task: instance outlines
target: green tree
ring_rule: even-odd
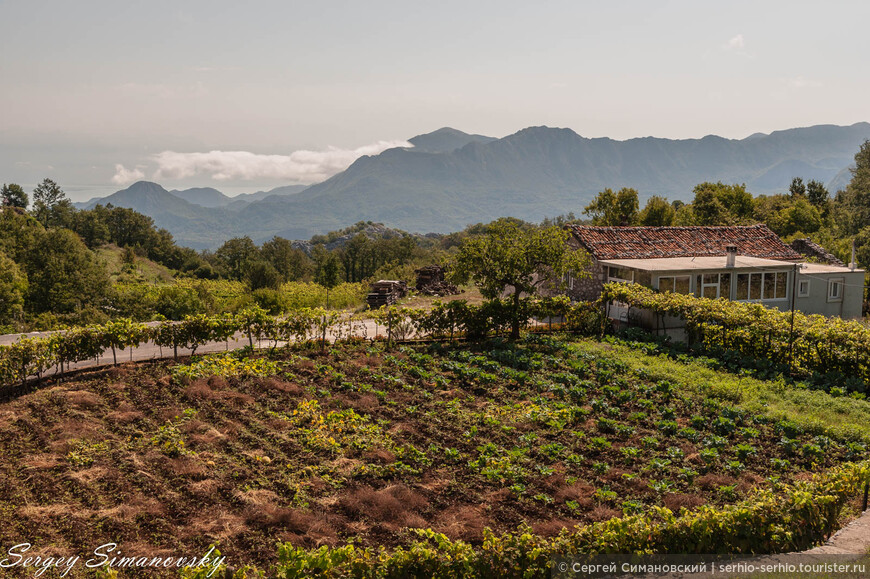
[[[106,295],[109,287],[109,277],[105,268],[74,232],[63,229],[40,232],[36,237],[35,242],[28,252],[25,267],[29,283],[26,304],[28,310],[35,312],[72,313],[85,307],[96,307]]]
[[[870,225],[870,140],[866,140],[861,146],[855,156],[855,166],[850,169],[852,178],[842,195],[838,195],[838,200],[844,213],[844,221],[848,223],[847,229],[849,233],[854,233]]]
[[[28,196],[21,186],[13,183],[14,184],[4,184],[0,192],[0,201],[2,201],[2,205],[16,207],[26,209],[29,202]]]
[[[272,264],[263,260],[259,260],[253,262],[249,267],[247,273],[247,281],[251,290],[268,289],[276,289],[280,287],[282,281],[282,277]]]
[[[25,260],[30,249],[35,244],[35,239],[44,229],[33,216],[20,212],[8,207],[0,207],[0,250],[18,264],[22,264]]]
[[[515,222],[505,219],[501,219],[490,224],[485,234],[467,239],[460,248],[451,267],[452,278],[459,283],[467,283],[470,279],[479,287],[483,296],[490,300],[498,299],[504,292],[509,292],[511,299],[511,338],[517,340],[522,320],[522,301],[536,294],[543,283],[552,283],[569,273],[577,277],[588,275],[588,258],[584,252],[574,250],[567,245],[568,233],[564,228],[524,228]]]
[[[109,211],[101,205],[91,210],[79,211],[75,215],[72,228],[83,240],[89,248],[94,249],[106,243],[110,240],[110,233],[106,218]]]
[[[33,213],[37,220],[46,227],[61,226],[72,226],[70,222],[75,211],[71,203],[59,185],[53,180],[46,178],[33,190]]]
[[[727,185],[720,182],[715,183],[706,182],[696,185],[693,191],[695,195],[692,207],[697,225],[729,225],[743,223],[752,218],[754,207],[752,194],[746,191],[745,185],[741,184]]]
[[[638,211],[639,207],[638,192],[631,188],[622,188],[616,194],[609,187],[596,196],[590,204],[585,207],[583,213],[591,216],[594,225],[609,226],[620,226],[635,225],[638,220]]]
[[[648,200],[639,217],[640,225],[647,226],[669,226],[673,225],[676,212],[674,207],[665,198],[658,196],[651,196]]]
[[[17,264],[4,254],[0,252],[0,326],[5,326],[21,319],[24,303],[24,299],[27,289],[27,277],[19,268]]]
[[[230,278],[241,281],[247,279],[247,275],[251,266],[259,260],[259,250],[249,236],[239,238],[234,238],[227,241],[215,252],[214,257],[225,275]]]
[[[775,217],[767,224],[774,232],[783,237],[789,236],[799,232],[806,234],[813,233],[819,230],[822,225],[822,218],[818,209],[814,206],[805,198],[798,198],[796,202],[790,206],[778,212]]]
[[[816,180],[809,180],[806,185],[808,201],[813,205],[820,208],[827,206],[829,199],[829,193],[824,184]]]
[[[698,186],[695,190],[695,197],[692,204],[692,213],[697,225],[708,226],[727,225],[731,223],[730,214],[728,210],[717,197],[715,191],[711,188]]]
[[[327,252],[324,248],[322,252],[318,252],[317,267],[315,282],[326,288],[326,307],[329,308],[329,300],[330,290],[336,286],[341,282],[342,274],[342,264],[335,252]]]
[[[271,264],[280,275],[284,281],[297,281],[307,278],[311,273],[311,260],[302,250],[294,248],[289,240],[277,236],[263,244],[260,250],[262,258]]]
[[[795,199],[805,197],[807,193],[807,188],[803,181],[803,179],[799,177],[796,177],[792,179],[789,189],[789,192],[792,198]]]

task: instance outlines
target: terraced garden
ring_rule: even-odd
[[[530,335],[516,345],[498,340],[476,345],[385,346],[363,341],[325,349],[302,345],[255,354],[249,351],[126,366],[78,375],[0,404],[0,512],[6,524],[0,527],[0,546],[14,545],[22,537],[33,537],[59,554],[87,551],[111,538],[128,551],[203,552],[215,542],[234,568],[248,562],[266,570],[278,563],[280,542],[285,576],[306,575],[313,548],[338,548],[317,552],[328,559],[344,545],[391,549],[409,545],[420,537],[410,529],[432,529],[428,538],[481,545],[486,530],[556,538],[564,528],[644,514],[733,505],[766,488],[775,494],[842,463],[867,459],[869,404],[858,396],[838,396],[720,371],[712,360],[672,360],[631,345]],[[809,531],[797,529],[793,538],[781,538],[770,548],[803,547]],[[825,516],[843,521],[856,514],[855,501]]]

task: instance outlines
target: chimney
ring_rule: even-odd
[[[735,264],[737,253],[737,249],[736,245],[727,245],[725,249],[726,249],[726,267],[733,268]]]

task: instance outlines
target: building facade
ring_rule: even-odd
[[[804,313],[858,319],[862,316],[864,270],[844,266],[832,256],[834,263],[821,263],[818,255],[831,255],[815,244],[802,244],[813,252],[809,257],[786,245],[766,225],[719,227],[614,227],[570,226],[570,246],[588,252],[591,258],[591,277],[570,277],[566,281],[568,295],[577,300],[595,300],[606,282],[634,282],[656,289],[716,299],[761,303],[766,306],[784,310],[795,309]]]

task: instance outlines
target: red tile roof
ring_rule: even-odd
[[[639,259],[704,256],[724,256],[726,245],[736,245],[738,255],[781,260],[802,260],[801,255],[781,241],[777,235],[764,224],[749,226],[708,226],[672,227],[605,227],[570,225],[569,229],[584,248],[596,259]]]

